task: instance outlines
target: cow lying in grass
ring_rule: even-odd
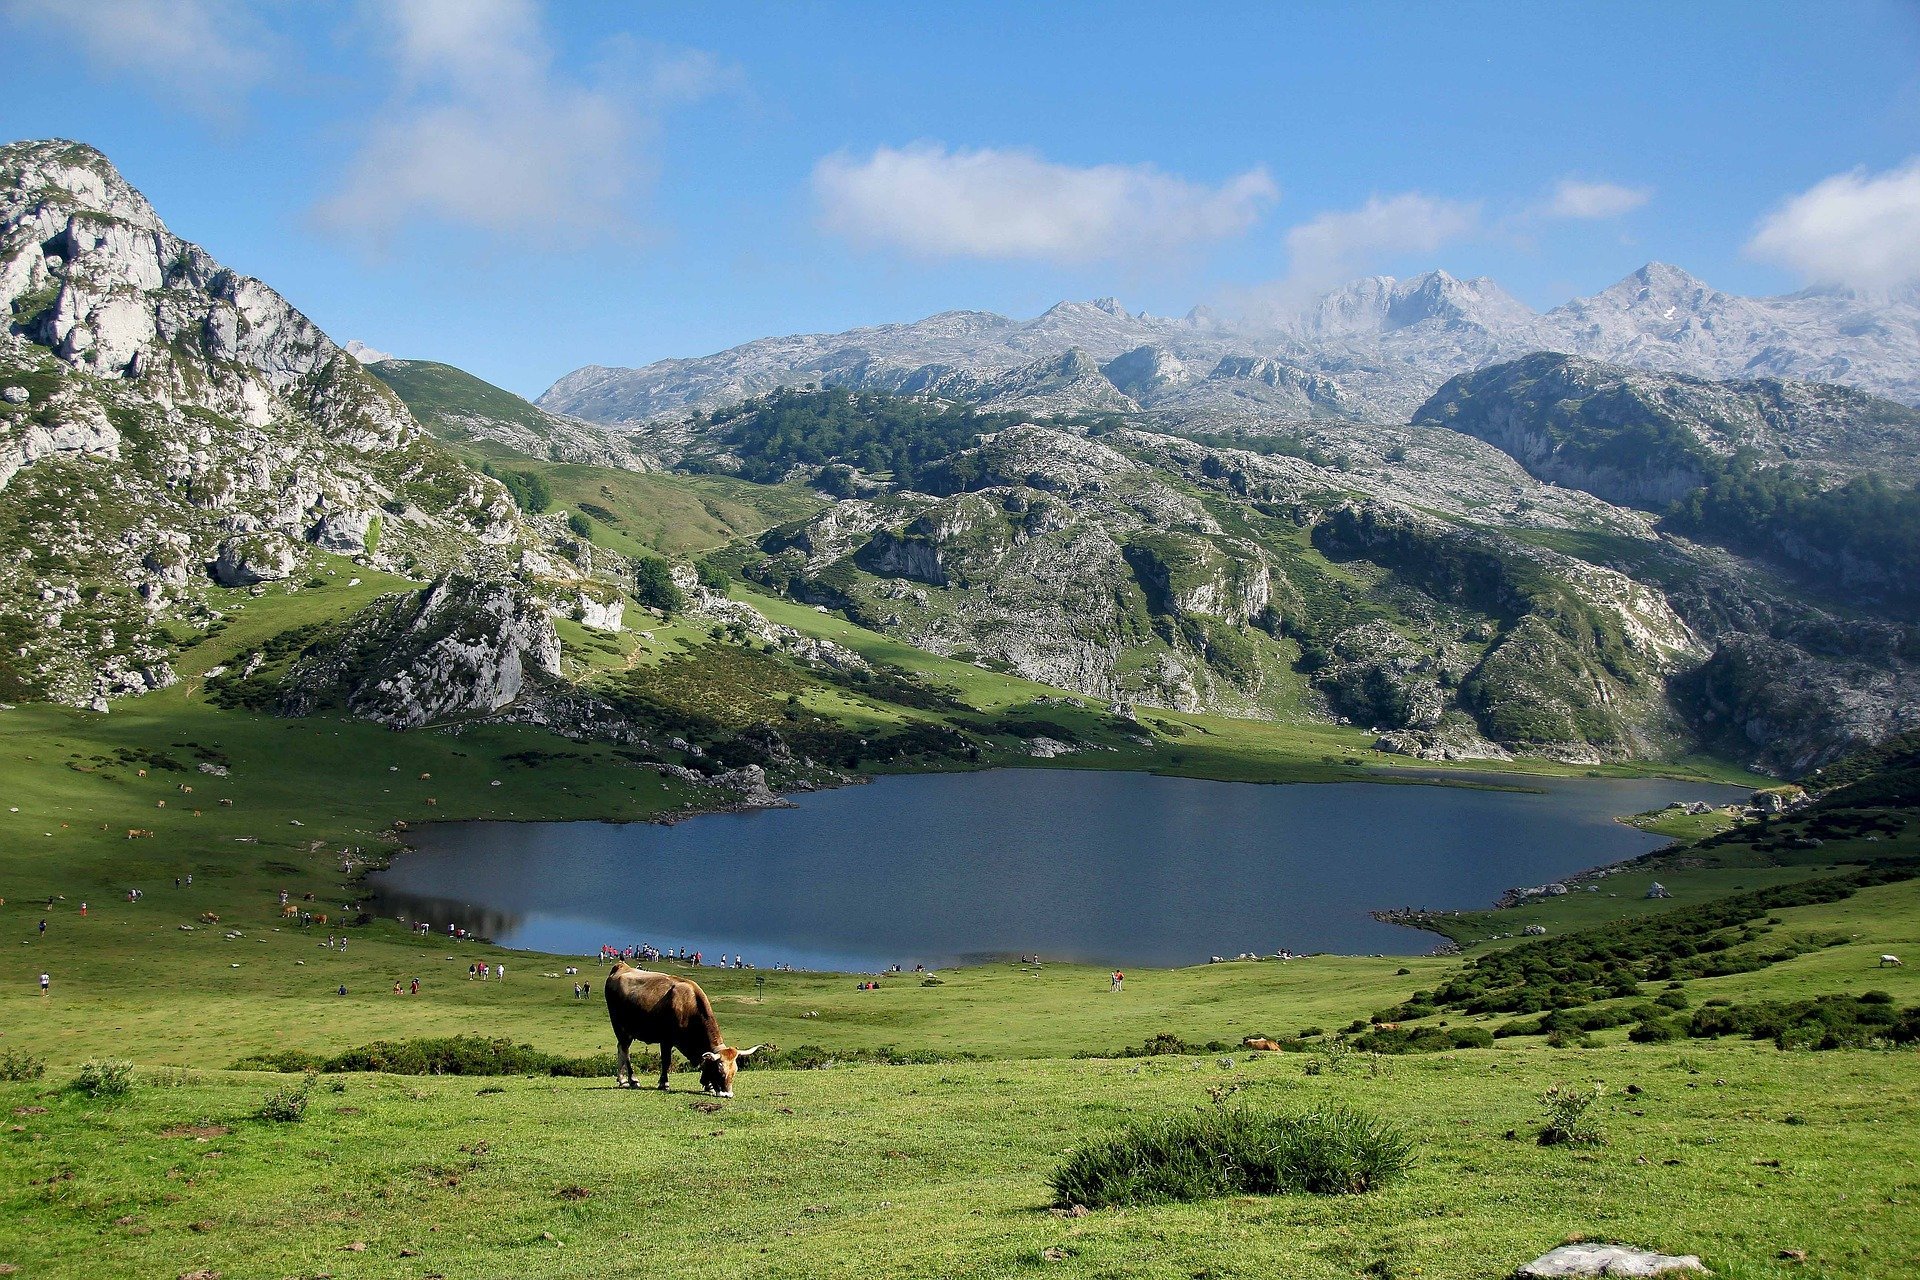
[[[676,1049],[699,1067],[703,1091],[730,1099],[738,1062],[769,1046],[757,1045],[744,1051],[725,1046],[709,998],[695,982],[672,975],[633,968],[622,961],[611,970],[604,985],[608,1009],[617,1044],[616,1085],[637,1088],[628,1050],[634,1040],[658,1046],[660,1057],[659,1089],[666,1090],[672,1051]]]

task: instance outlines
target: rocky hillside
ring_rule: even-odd
[[[1415,415],[1417,422],[1466,432],[1500,447],[1542,479],[1664,514],[1663,528],[1770,561],[1794,574],[1814,594],[1906,620],[1920,621],[1920,411],[1847,388],[1771,379],[1723,382],[1633,370],[1569,357],[1539,354],[1453,379]]]
[[[1774,379],[1717,382],[1687,375],[1660,373],[1543,352],[1453,378],[1413,414],[1413,421],[1461,431],[1493,443],[1541,479],[1590,492],[1618,504],[1663,508],[1708,483],[1736,453],[1746,451],[1759,465],[1812,464],[1839,477],[1874,472],[1908,484],[1920,478],[1920,410],[1844,387]]]
[[[420,424],[440,440],[455,443],[490,442],[535,458],[642,471],[652,469],[652,461],[634,448],[628,437],[595,424],[541,410],[522,398],[455,367],[430,361],[408,360],[374,353],[376,360],[359,355],[369,372],[393,390]]]
[[[982,312],[948,312],[920,321],[832,334],[766,338],[703,358],[666,360],[640,368],[584,367],[559,380],[538,402],[547,410],[611,424],[648,422],[729,404],[785,386],[822,385],[969,399],[980,404],[1037,411],[1101,409],[1143,410],[1177,420],[1199,417],[1326,416],[1402,422],[1449,377],[1536,351],[1562,351],[1635,367],[1717,378],[1792,378],[1841,384],[1908,404],[1920,404],[1920,298],[1872,299],[1823,290],[1759,300],[1721,293],[1677,268],[1654,262],[1599,294],[1537,314],[1488,279],[1461,280],[1439,271],[1406,280],[1378,277],[1352,282],[1291,315],[1254,320],[1197,310],[1178,320],[1131,313],[1111,299],[1063,303],[1026,322]]]
[[[525,520],[502,485],[459,464],[434,444],[392,392],[267,285],[232,271],[169,231],[150,205],[99,153],[58,140],[0,147],[0,300],[8,318],[0,354],[0,696],[94,704],[171,682],[172,649],[220,623],[228,592],[297,591],[325,556],[346,557],[418,577],[460,567],[501,576],[525,570],[562,596],[583,573],[567,553],[566,529]]]
[[[775,529],[729,562],[761,585],[849,616],[921,647],[1118,702],[1282,717],[1326,717],[1375,729],[1392,749],[1444,757],[1521,752],[1589,760],[1660,755],[1704,741],[1771,769],[1798,771],[1911,719],[1918,648],[1901,623],[1823,613],[1755,563],[1661,532],[1654,517],[1537,479],[1501,449],[1459,432],[1317,420],[1187,438],[1099,419],[1025,421],[834,391],[774,396],[706,420],[685,445],[687,464],[768,478],[809,474],[838,501],[815,516]],[[1783,688],[1820,689],[1824,711]]]

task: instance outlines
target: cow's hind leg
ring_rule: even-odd
[[[658,1088],[663,1091],[668,1090],[668,1081],[672,1048],[670,1044],[663,1044],[659,1046],[660,1052],[660,1071],[658,1083]]]
[[[616,1087],[633,1087],[635,1083],[631,1063],[629,1050],[630,1040],[621,1036],[618,1040],[616,1068]]]

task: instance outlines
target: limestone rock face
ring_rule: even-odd
[[[333,644],[298,663],[282,682],[286,709],[299,714],[337,704],[359,716],[402,729],[465,715],[491,713],[514,701],[532,682],[560,676],[560,644],[544,605],[523,585],[510,580],[484,580],[451,574],[414,595],[387,598],[350,617]]]
[[[0,698],[50,699],[80,706],[142,688],[166,662],[173,635],[214,624],[229,589],[295,591],[303,547],[363,557],[381,568],[427,578],[459,565],[500,573],[548,535],[532,529],[500,482],[470,470],[434,445],[391,391],[265,283],[235,273],[169,231],[150,204],[96,150],[69,142],[45,141],[0,145],[0,313],[11,321],[0,335],[0,516],[12,532],[0,548],[0,631],[22,638],[0,654]],[[555,577],[585,576],[568,562]]]

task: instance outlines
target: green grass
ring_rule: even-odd
[[[1027,1061],[743,1074],[738,1099],[706,1112],[688,1092],[616,1091],[606,1081],[353,1077],[335,1094],[324,1080],[299,1123],[254,1118],[281,1078],[212,1072],[150,1073],[129,1100],[97,1103],[43,1084],[0,1086],[14,1129],[0,1138],[0,1258],[31,1275],[257,1275],[565,1277],[632,1274],[656,1257],[698,1257],[703,1268],[744,1275],[1023,1276],[1042,1270],[1099,1276],[1482,1277],[1506,1271],[1572,1235],[1629,1240],[1673,1252],[1698,1252],[1723,1278],[1909,1276],[1920,1228],[1908,1202],[1920,1188],[1920,1102],[1910,1057],[1854,1051],[1802,1056],[1742,1045],[1445,1055],[1394,1061],[1385,1073],[1306,1077],[1293,1056],[1115,1062]],[[1216,1089],[1237,1086],[1237,1103],[1288,1110],[1350,1105],[1397,1118],[1418,1144],[1419,1161],[1405,1179],[1361,1197],[1241,1197],[1054,1217],[1048,1176],[1064,1156],[1130,1120],[1191,1114]],[[1610,1143],[1597,1149],[1541,1148],[1531,1141],[1549,1085],[1597,1080],[1613,1086],[1599,1110]],[[1784,1249],[1807,1250],[1806,1264],[1779,1258]]]

